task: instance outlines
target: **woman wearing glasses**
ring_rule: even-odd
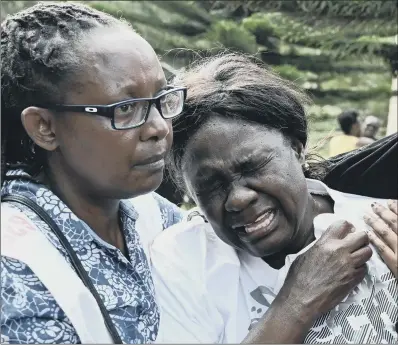
[[[1,39],[2,175],[2,198],[1,327],[2,343],[99,343],[103,342],[146,343],[161,339],[158,334],[160,319],[147,253],[148,246],[153,236],[182,219],[182,213],[176,206],[152,192],[160,185],[163,175],[164,159],[172,143],[172,119],[182,111],[186,91],[182,86],[168,85],[157,57],[151,46],[125,23],[88,7],[72,3],[41,3],[8,18],[2,25]],[[297,274],[305,275],[317,261],[308,259],[284,283],[290,308],[316,314],[320,310],[308,310],[303,301],[306,295],[320,309],[331,309],[359,279],[346,272],[347,285],[343,287],[326,284],[321,275],[315,283],[316,291],[307,291],[295,283]],[[300,325],[280,311],[281,306],[272,305],[273,322],[283,322],[293,341]],[[253,329],[254,342],[279,341],[278,334],[270,335],[266,332],[272,325],[266,319],[260,328]],[[306,257],[318,257],[325,249],[320,246]],[[338,267],[340,263],[330,260],[325,266]],[[106,324],[105,333],[95,326]]]
[[[181,212],[177,207],[155,194],[146,194],[155,190],[162,181],[165,155],[169,151],[172,141],[171,119],[181,112],[186,92],[184,88],[167,85],[161,66],[151,46],[126,24],[114,18],[85,6],[67,3],[46,4],[42,3],[10,17],[3,23],[1,36],[2,82],[2,147],[7,169],[2,188],[2,195],[25,196],[47,212],[69,242],[93,283],[110,314],[121,340],[126,343],[143,343],[155,341],[158,332],[159,316],[146,250],[145,238],[139,239],[135,228],[139,226],[158,233],[181,219]],[[2,256],[2,311],[1,327],[2,341],[14,343],[74,343],[88,339],[79,339],[75,326],[52,296],[53,291],[34,274],[28,265],[14,258]],[[59,252],[69,260],[64,247],[44,222],[24,205],[14,202],[5,203],[24,212]],[[69,290],[71,303],[79,304],[77,294],[71,285],[65,285]],[[46,260],[45,254],[34,248],[35,261],[41,256]],[[134,206],[126,200],[141,195]],[[144,224],[145,219],[153,222]]]

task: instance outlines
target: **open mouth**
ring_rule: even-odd
[[[254,222],[245,225],[241,227],[237,228],[239,237],[243,240],[249,241],[250,242],[255,241],[267,235],[275,229],[277,225],[278,221],[277,219],[278,211],[277,209],[271,209],[260,215]]]
[[[266,212],[262,215],[257,218],[253,223],[248,224],[243,227],[246,233],[251,233],[258,230],[263,228],[267,228],[271,223],[275,217],[276,213],[276,210],[272,209]]]

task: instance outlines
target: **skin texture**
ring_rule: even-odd
[[[287,139],[279,132],[259,125],[219,117],[215,117],[197,133],[188,147],[189,156],[196,158],[185,164],[185,179],[189,189],[204,212],[216,233],[224,242],[258,257],[264,257],[267,263],[279,258],[283,259],[287,254],[297,252],[306,244],[313,240],[312,221],[316,215],[331,208],[331,204],[317,202],[308,192],[305,178],[302,171],[303,149],[301,144]],[[260,233],[247,234],[243,226],[252,223],[269,208],[276,212],[273,230],[264,236]]]
[[[312,247],[293,262],[282,288],[260,322],[245,338],[244,343],[302,343],[306,335],[318,317],[325,313],[334,307],[361,281],[366,273],[366,267],[364,263],[371,257],[372,252],[367,245],[367,239],[363,232],[352,233],[353,225],[347,222],[335,222],[327,230]]]
[[[363,217],[365,221],[375,232],[368,232],[369,239],[394,275],[398,280],[398,224],[397,226],[398,218],[398,204],[397,200],[388,200],[388,207],[385,207],[377,203],[372,204],[372,212],[370,212]]]
[[[287,254],[297,252],[313,240],[312,220],[318,214],[324,212],[332,212],[330,201],[322,198],[313,198],[308,192],[305,179],[301,169],[303,158],[302,145],[286,138],[278,131],[269,129],[261,125],[213,115],[211,120],[200,129],[188,143],[183,162],[183,174],[188,190],[205,214],[218,236],[229,245],[261,257],[273,267],[278,268],[284,264],[284,259]],[[295,260],[289,272],[283,287],[267,312],[259,323],[247,336],[243,343],[298,343],[302,342],[313,323],[319,316],[335,306],[362,280],[366,273],[365,263],[371,257],[372,252],[368,245],[369,240],[364,232],[353,232],[353,226],[347,222],[337,222],[331,226],[311,248]],[[234,227],[253,222],[266,208],[274,208],[278,210],[274,230],[262,237],[251,242],[238,235]]]
[[[131,198],[155,190],[160,184],[163,177],[163,167],[152,168],[145,164],[148,159],[162,159],[170,148],[172,141],[172,130],[171,121],[167,121],[162,118],[155,107],[151,109],[148,120],[145,124],[138,128],[117,131],[112,129],[110,119],[89,114],[70,113],[56,114],[47,110],[35,107],[28,107],[22,113],[23,125],[34,142],[48,152],[48,165],[47,174],[43,178],[80,218],[84,220],[105,240],[123,250],[124,240],[118,225],[118,211],[120,199]],[[150,45],[131,30],[118,27],[113,29],[96,29],[81,40],[75,49],[80,61],[79,72],[71,78],[74,82],[66,88],[66,104],[99,104],[104,105],[132,98],[154,97],[167,85],[163,71],[155,53]]]

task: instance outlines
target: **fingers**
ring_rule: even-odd
[[[368,268],[366,264],[363,265],[355,269],[354,277],[356,284],[359,284],[365,277],[368,272]]]
[[[354,263],[354,267],[357,268],[361,267],[362,266],[371,258],[373,253],[371,248],[369,247],[371,246],[365,246],[355,251],[351,254],[352,262]]]
[[[365,223],[369,225],[374,231],[378,236],[378,237],[384,241],[387,246],[389,246],[392,250],[396,251],[398,238],[397,234],[388,226],[384,220],[376,215],[370,214],[372,213],[367,213],[364,217]],[[393,213],[390,210],[389,212]]]
[[[336,221],[329,226],[327,230],[323,235],[326,237],[330,238],[341,239],[345,238],[349,233],[353,232],[354,228],[354,226],[350,223],[346,221],[342,220],[340,221]]]
[[[365,231],[357,231],[352,233],[348,234],[344,240],[346,246],[350,251],[352,253],[363,247],[368,245],[369,243],[369,238]]]
[[[378,252],[390,270],[392,271],[396,278],[398,278],[398,274],[397,259],[396,255],[393,250],[386,245],[377,235],[372,232],[369,232],[368,235],[370,241],[375,247]]]
[[[378,217],[380,219],[386,224],[396,233],[398,232],[397,227],[397,214],[393,212],[390,208],[390,204],[388,208],[387,208],[377,203],[373,203],[372,205],[372,209],[373,211]],[[394,208],[394,205],[392,205],[392,208]]]
[[[398,200],[389,200],[388,202],[388,206],[390,210],[396,214],[398,217]]]

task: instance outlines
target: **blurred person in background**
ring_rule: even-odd
[[[371,141],[373,142],[377,140],[376,136],[380,128],[381,124],[381,123],[380,119],[374,116],[367,116],[364,121],[362,135],[366,138],[373,140]]]
[[[329,148],[330,155],[331,157],[347,152],[354,150],[358,147],[358,141],[361,134],[361,128],[360,123],[358,119],[358,112],[354,110],[349,110],[341,113],[338,117],[338,121],[341,129],[343,133],[339,135],[334,136],[330,141]]]

